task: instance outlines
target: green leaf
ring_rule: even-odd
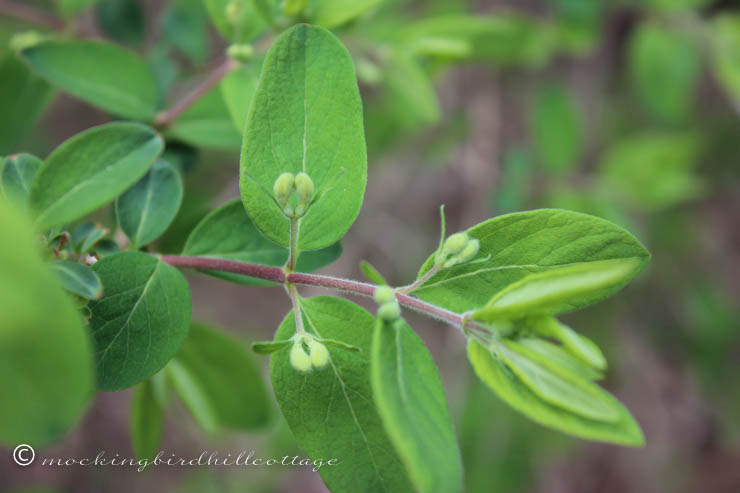
[[[439,122],[441,112],[435,88],[431,79],[416,60],[408,54],[397,50],[390,55],[384,70],[384,81],[387,88],[391,93],[393,98],[402,105],[402,110],[406,115],[403,119],[412,119],[411,124],[430,125]]]
[[[305,25],[298,25],[284,32],[269,51],[264,63],[261,79],[249,112],[241,158],[241,192],[245,208],[256,225],[269,238],[285,246],[289,243],[289,221],[272,197],[274,180],[283,172],[306,172],[315,184],[317,198],[300,221],[299,248],[305,250],[318,249],[332,244],[341,238],[354,221],[362,204],[366,182],[367,165],[361,103],[351,57],[334,35],[322,28]]]
[[[166,387],[166,382],[160,372],[151,378],[144,381],[135,387],[131,402],[131,413],[130,422],[131,436],[134,453],[137,459],[147,459],[151,460],[159,453],[164,421],[165,403],[160,395],[167,391],[157,387]]]
[[[320,468],[319,473],[329,489],[334,492],[400,492],[413,490],[402,464],[386,434],[374,402],[369,375],[370,367],[369,357],[375,319],[362,308],[344,299],[324,297],[301,300],[305,329],[315,335],[349,343],[360,348],[359,353],[329,346],[330,364],[322,369],[302,374],[290,366],[288,349],[273,353],[270,359],[270,372],[274,392],[283,414],[296,439],[310,458],[327,460],[334,457],[341,461],[338,465]],[[275,334],[275,341],[285,340],[293,336],[296,330],[294,313],[290,312],[283,321]]]
[[[530,18],[517,14],[501,13],[489,16],[451,13],[426,18],[403,27],[401,39],[406,46],[417,46],[421,40],[443,40],[466,46],[470,49],[457,51],[458,55],[477,60],[487,60],[502,64],[529,64],[542,62],[548,56],[552,42],[542,36],[544,29]]]
[[[91,128],[68,139],[51,153],[32,184],[29,198],[32,209],[37,213],[36,225],[38,229],[44,229],[77,219],[112,200],[136,182],[151,166],[163,148],[163,140],[151,128],[137,123],[117,122]]]
[[[102,299],[90,303],[91,317],[90,326],[95,344],[98,380],[97,385],[100,390],[119,390],[138,383],[162,369],[177,352],[187,337],[192,308],[188,284],[180,272],[153,256],[139,252],[121,252],[104,257],[93,266],[93,270],[99,275],[103,283],[104,295]]]
[[[58,260],[51,263],[50,267],[57,277],[62,286],[69,292],[87,299],[98,299],[103,295],[102,286],[102,282],[96,273],[88,267],[77,262],[66,260]]]
[[[377,269],[368,262],[363,259],[360,263],[360,267],[363,273],[370,281],[379,285],[388,285],[387,281]]]
[[[97,24],[104,33],[113,40],[123,43],[134,45],[140,45],[146,34],[146,24],[141,5],[137,2],[133,2],[130,0],[106,0],[103,2],[99,3],[96,9],[96,18]]]
[[[461,461],[443,387],[434,362],[422,341],[401,318],[388,323],[379,319],[373,338],[371,364],[371,380],[374,398],[386,430],[390,438],[407,469],[416,489],[421,492],[453,493],[462,489]]]
[[[546,85],[537,96],[531,119],[533,137],[538,147],[540,158],[549,170],[555,172],[564,172],[576,167],[581,149],[581,129],[578,112],[566,89],[558,85]]]
[[[218,86],[209,91],[200,99],[177,118],[167,131],[168,136],[173,137],[191,145],[204,148],[232,150],[239,149],[241,142],[241,133],[235,126],[220,90]]]
[[[329,28],[335,27],[357,18],[383,1],[384,0],[355,0],[351,1],[341,0],[318,0],[311,3],[308,15],[312,23]]]
[[[700,75],[700,64],[699,51],[692,38],[683,33],[667,30],[655,25],[643,23],[631,37],[629,49],[629,70],[632,83],[643,104],[658,117],[670,122],[680,122],[686,120],[693,105],[693,94]]]
[[[537,338],[524,338],[517,339],[517,343],[525,348],[529,351],[529,356],[540,364],[547,366],[553,365],[580,377],[591,381],[603,379],[603,374],[591,365],[579,359],[560,346],[554,344],[546,340]]]
[[[131,241],[133,249],[150,243],[163,234],[174,219],[180,207],[183,194],[183,185],[179,172],[171,165],[164,161],[157,161],[149,172],[131,188],[115,200],[115,212],[118,224]]]
[[[625,138],[615,143],[605,154],[600,165],[603,171],[601,175],[604,185],[635,207],[647,211],[658,211],[702,196],[708,188],[705,180],[695,174],[693,169],[699,162],[698,158],[701,150],[701,141],[699,136],[693,133],[652,133],[641,133],[641,134]]]
[[[43,164],[40,159],[32,155],[24,153],[7,157],[0,168],[0,191],[8,201],[17,206],[25,207],[29,191],[34,178],[36,174]]]
[[[531,274],[565,267],[569,265],[618,259],[635,261],[635,267],[629,276],[634,278],[649,260],[649,253],[630,233],[612,223],[596,217],[569,211],[550,209],[532,211],[503,215],[483,222],[467,230],[470,237],[480,240],[480,250],[476,258],[486,260],[466,263],[439,272],[414,293],[422,299],[459,313],[479,309],[486,305],[492,296],[514,283]],[[435,254],[432,254],[420,270],[419,278],[433,266]],[[605,290],[602,295],[607,296],[611,292]],[[615,286],[613,292],[620,288]]]
[[[58,41],[51,40],[38,43],[21,51],[21,57],[40,75],[54,85],[89,103],[122,117],[145,121],[150,121],[154,118],[156,107],[156,91],[154,77],[147,64],[135,54],[115,44],[99,41],[84,41],[70,40]]]
[[[240,134],[243,134],[245,128],[249,110],[258,83],[262,68],[263,60],[258,59],[249,62],[249,64],[240,66],[230,72],[222,81],[220,86],[223,98],[234,123]]]
[[[293,344],[293,340],[283,340],[281,341],[264,341],[256,342],[252,344],[252,349],[255,353],[260,354],[270,354],[286,347]]]
[[[631,446],[644,446],[644,437],[638,425],[629,413],[616,399],[605,393],[603,394],[620,413],[617,421],[610,423],[592,420],[553,405],[541,399],[498,359],[494,358],[488,348],[476,341],[471,340],[468,345],[468,357],[477,375],[487,385],[506,403],[531,419],[545,426],[586,439],[594,440]]]
[[[76,253],[81,254],[88,252],[94,246],[106,235],[108,231],[93,222],[84,222],[75,228],[71,235],[70,243]]]
[[[201,0],[174,0],[167,3],[165,11],[160,18],[162,40],[176,48],[180,52],[196,63],[203,63],[207,55],[209,47],[208,30],[208,20]]]
[[[740,57],[737,53],[740,53],[740,15],[734,14],[721,14],[713,17],[711,32],[712,66],[716,79],[735,102],[740,101]]]
[[[531,315],[552,315],[574,310],[608,297],[631,280],[642,267],[643,260],[635,258],[629,258],[573,264],[528,275],[495,294],[484,308],[474,313],[473,319],[491,321],[522,318]]]
[[[265,385],[248,349],[242,342],[222,332],[195,322],[191,327],[190,333],[184,345],[167,367],[167,372],[174,388],[199,425],[209,432],[228,429],[235,430],[252,430],[265,427],[270,421],[270,406]]]
[[[65,294],[52,274],[36,254],[38,245],[30,226],[13,208],[0,197],[0,315],[0,395],[4,396],[0,410],[0,443],[12,448],[21,443],[28,443],[35,447],[47,445],[57,440],[78,421],[86,408],[93,391],[94,379],[91,344],[83,323],[69,296]]]
[[[543,400],[553,405],[592,420],[606,422],[614,422],[619,419],[619,409],[613,406],[612,402],[598,386],[570,372],[562,370],[550,364],[539,364],[539,358],[526,348],[513,341],[508,340],[493,346],[493,351],[507,366],[514,373],[518,379]]]
[[[231,42],[238,43],[243,43],[251,41],[263,31],[266,29],[266,24],[263,18],[257,10],[256,3],[252,0],[205,0],[205,5],[209,15],[214,25],[224,38]],[[230,3],[235,5],[233,16],[230,18],[227,14],[227,7]]]
[[[203,219],[191,233],[183,249],[182,255],[210,257],[275,266],[283,266],[288,258],[288,249],[268,240],[254,225],[245,212],[242,202],[234,199],[213,211]],[[305,252],[299,257],[296,271],[307,272],[318,269],[331,263],[341,255],[342,245],[338,242],[328,247],[314,251]],[[217,271],[203,271],[207,274],[236,283],[254,285],[270,285],[274,283],[243,275]]]
[[[561,343],[564,349],[587,365],[598,370],[605,370],[607,366],[606,360],[603,354],[599,348],[594,342],[563,324],[553,317],[543,317],[528,320],[527,322],[532,330],[546,337],[553,338]]]
[[[35,74],[13,53],[8,53],[0,62],[0,80],[2,80],[2,91],[0,91],[0,106],[3,110],[3,116],[0,120],[0,155],[16,151],[17,146],[21,140],[32,128],[47,105],[51,101],[53,94],[52,88],[43,80]]]

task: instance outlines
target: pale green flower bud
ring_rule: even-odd
[[[471,239],[465,246],[456,256],[458,263],[463,263],[468,261],[475,257],[479,251],[480,247],[480,242],[476,239]]]
[[[452,235],[448,237],[443,246],[442,252],[445,256],[457,253],[465,247],[469,240],[467,233],[461,232]]]
[[[378,310],[378,317],[386,321],[391,321],[397,319],[400,315],[400,305],[394,301],[389,303],[385,303],[381,305]]]
[[[395,297],[395,293],[393,289],[387,286],[378,286],[374,292],[374,298],[377,303],[381,305],[394,302],[396,298]]]
[[[283,207],[287,205],[294,186],[295,178],[293,174],[285,172],[278,177],[274,183],[273,189],[274,195],[278,203]]]
[[[227,56],[232,59],[242,63],[246,63],[250,61],[254,54],[254,50],[252,46],[248,44],[231,44],[227,49]]]
[[[35,31],[26,31],[14,35],[10,38],[9,45],[13,50],[18,51],[31,47],[41,42],[45,39],[45,36]]]
[[[309,175],[303,172],[299,172],[295,178],[295,186],[298,196],[298,205],[306,205],[310,203],[313,197],[315,191],[313,182]]]
[[[298,371],[305,373],[310,371],[312,367],[312,361],[309,355],[305,351],[302,344],[300,340],[291,348],[290,355],[290,363],[293,368]]]
[[[330,356],[328,350],[325,345],[315,340],[311,340],[308,344],[309,350],[309,354],[310,360],[314,368],[320,369],[324,367],[328,364]]]
[[[225,6],[225,12],[228,22],[234,25],[238,24],[241,22],[243,14],[243,0],[232,0]]]

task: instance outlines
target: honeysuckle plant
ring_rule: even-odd
[[[0,245],[0,394],[29,396],[1,406],[0,442],[47,445],[76,423],[94,391],[117,391],[135,386],[132,409],[132,440],[138,456],[152,457],[159,448],[162,416],[173,390],[205,430],[255,430],[270,422],[272,411],[261,376],[249,352],[230,335],[191,320],[191,293],[181,269],[193,270],[234,283],[281,287],[293,304],[271,341],[254,342],[253,351],[269,355],[272,390],[292,433],[309,458],[338,458],[340,464],[318,470],[324,483],[333,492],[461,492],[464,477],[445,392],[434,361],[422,340],[404,319],[409,310],[443,322],[465,337],[468,359],[479,379],[512,408],[540,424],[580,438],[629,446],[644,444],[642,431],[627,409],[598,383],[608,366],[598,346],[556,317],[602,300],[624,287],[645,267],[651,255],[629,232],[604,219],[564,210],[544,209],[502,215],[447,236],[442,210],[440,244],[420,266],[417,277],[405,286],[391,287],[372,265],[363,264],[367,282],[311,273],[340,257],[342,239],[360,213],[368,174],[362,105],[352,57],[337,37],[323,27],[301,23],[283,31],[258,65],[259,83],[243,85],[246,108],[239,174],[241,197],[212,210],[191,232],[180,254],[160,254],[151,246],[170,226],[184,198],[180,172],[162,154],[179,118],[208,91],[200,89],[169,110],[156,112],[146,70],[112,46],[84,41],[33,40],[18,44],[19,56],[44,79],[125,119],[91,128],[68,139],[43,160],[26,153],[5,157],[0,176]],[[79,219],[112,202],[117,225],[126,241],[113,242],[110,231]],[[251,49],[231,48],[232,58],[213,75],[218,80],[253,69]],[[80,72],[91,51],[110,63],[101,75],[130,90],[119,93]],[[302,285],[374,298],[377,308],[373,314],[343,296],[302,297]],[[30,369],[25,359],[43,360],[45,365]],[[286,2],[286,9],[302,11],[302,2]],[[229,23],[241,14],[227,9]]]

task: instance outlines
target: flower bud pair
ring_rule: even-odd
[[[380,286],[375,289],[374,298],[379,305],[378,313],[378,317],[386,321],[392,321],[400,316],[400,307],[396,299],[394,290],[387,286]]]
[[[289,358],[291,366],[298,371],[305,373],[310,372],[313,368],[320,369],[324,367],[328,364],[330,356],[328,350],[325,345],[317,341],[311,336],[306,334],[295,339],[293,347],[291,349]],[[308,348],[308,354],[304,348],[304,343]]]
[[[313,198],[315,191],[314,185],[312,179],[304,172],[300,172],[295,176],[291,173],[285,172],[280,175],[274,183],[273,190],[275,198],[286,214],[293,216],[302,216]],[[295,191],[297,196],[297,205],[294,207],[290,204],[293,191]]]
[[[478,239],[471,239],[467,233],[461,232],[452,235],[445,241],[437,255],[435,263],[438,267],[447,268],[470,261],[478,254],[480,247],[480,243]]]
[[[249,44],[231,44],[227,49],[227,55],[228,57],[241,63],[247,63],[253,58],[254,52],[254,48]]]

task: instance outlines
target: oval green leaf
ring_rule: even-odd
[[[91,104],[122,117],[145,121],[151,121],[154,117],[156,109],[156,87],[154,77],[147,64],[135,54],[117,45],[103,41],[49,40],[40,42],[21,51],[20,55],[32,69],[52,84]]]
[[[184,345],[167,367],[167,372],[173,387],[200,426],[210,432],[221,430],[252,430],[262,428],[270,422],[271,408],[265,384],[246,345],[233,337],[204,325],[196,323],[191,326],[190,333]]]
[[[181,347],[188,333],[192,308],[188,284],[180,272],[153,256],[139,252],[121,252],[104,257],[93,266],[93,270],[99,275],[103,283],[104,297],[98,301],[92,301],[89,306],[91,313],[90,326],[95,344],[98,380],[97,385],[100,390],[117,390],[131,386],[151,376],[163,368]]]
[[[487,385],[506,403],[531,419],[545,426],[586,439],[631,446],[644,446],[644,436],[639,426],[627,410],[616,399],[605,393],[606,398],[612,401],[612,405],[619,411],[619,418],[613,423],[592,420],[548,403],[540,398],[498,359],[494,358],[488,348],[476,341],[471,340],[468,345],[468,357],[478,377]]]
[[[528,275],[577,264],[617,259],[635,260],[635,268],[627,277],[622,285],[639,273],[649,260],[650,254],[629,232],[606,220],[584,214],[564,210],[542,209],[499,216],[479,224],[467,230],[470,237],[480,240],[480,250],[474,261],[452,267],[439,272],[415,292],[421,299],[460,313],[483,308],[495,294]],[[433,266],[435,254],[432,254],[422,267],[419,276],[424,274]],[[617,286],[601,293],[605,297],[622,287]]]
[[[73,294],[88,299],[99,299],[102,295],[102,283],[98,275],[90,268],[77,262],[66,260],[58,260],[53,262],[49,266],[54,273],[64,289]]]
[[[243,204],[238,199],[225,204],[213,211],[201,221],[188,238],[182,253],[183,255],[211,257],[274,266],[283,266],[288,258],[288,249],[266,238],[256,227],[244,210]],[[309,272],[330,264],[340,256],[342,251],[341,243],[338,242],[320,250],[305,252],[299,257],[296,270],[300,272]],[[274,283],[243,275],[217,271],[203,271],[206,273],[225,280],[242,284],[255,285],[270,285]]]
[[[164,233],[176,216],[181,204],[183,193],[183,185],[179,172],[171,165],[164,161],[157,161],[148,173],[115,201],[115,212],[118,224],[131,241],[133,247],[137,248],[150,243]]]
[[[389,322],[379,320],[373,337],[371,360],[371,380],[374,397],[386,430],[399,455],[404,463],[417,490],[424,493],[453,493],[462,490],[462,474],[461,461],[443,387],[435,363],[422,341],[402,319]]]
[[[13,53],[8,53],[0,63],[0,80],[2,80],[2,91],[0,91],[0,106],[3,110],[3,114],[0,120],[0,155],[16,151],[16,146],[26,134],[30,131],[53,96],[53,90],[47,83],[35,74]]]
[[[37,255],[37,242],[28,224],[0,197],[0,315],[0,395],[4,397],[0,410],[0,442],[10,447],[25,443],[35,446],[44,446],[57,440],[79,420],[93,393],[94,379],[92,346],[82,320],[70,299]]]
[[[36,213],[36,227],[41,230],[77,219],[117,197],[146,173],[163,149],[163,142],[160,136],[149,127],[138,123],[118,122],[94,127],[72,137],[63,143],[52,152],[37,175],[31,187],[29,199],[32,210]]]
[[[362,204],[366,182],[367,164],[362,114],[362,107],[351,57],[339,40],[326,29],[305,25],[298,25],[284,32],[269,51],[263,66],[262,76],[248,116],[241,158],[241,193],[245,208],[256,225],[267,237],[286,247],[289,241],[289,221],[273,198],[272,191],[275,180],[283,172],[306,172],[314,181],[317,198],[300,221],[298,248],[305,250],[318,249],[332,244],[341,238],[354,221]]]
[[[301,300],[306,330],[321,337],[335,339],[358,347],[361,351],[349,351],[333,346],[327,346],[331,360],[327,367],[307,373],[297,372],[289,362],[289,348],[272,353],[270,360],[270,371],[273,388],[282,412],[298,442],[310,458],[328,460],[332,458],[340,459],[338,464],[320,468],[319,473],[329,489],[335,493],[386,492],[390,493],[413,491],[403,466],[383,427],[374,402],[369,375],[371,340],[376,321],[366,310],[344,299],[324,297]],[[294,336],[296,330],[294,313],[291,311],[282,322],[275,336],[277,342]]]
[[[131,402],[130,431],[134,453],[137,459],[147,459],[151,460],[156,456],[160,449],[164,421],[165,403],[162,394],[166,394],[166,382],[162,374],[158,373],[151,378],[140,383],[134,390]]]
[[[43,164],[40,159],[32,155],[23,153],[11,156],[5,158],[4,163],[0,169],[0,190],[7,200],[15,205],[25,207],[31,185],[36,174]]]
[[[542,399],[553,405],[567,410],[571,412],[596,421],[613,422],[619,418],[618,409],[613,406],[611,400],[605,397],[603,391],[596,385],[571,373],[557,370],[553,371],[552,366],[540,364],[535,356],[524,347],[512,341],[506,341],[502,344],[496,344],[493,349],[501,359],[517,377],[523,383]]]
[[[477,320],[491,321],[522,318],[533,315],[551,315],[571,311],[605,298],[628,282],[641,267],[640,260],[632,258],[590,262],[570,265],[528,275],[496,294],[483,309],[474,312],[473,318]]]

